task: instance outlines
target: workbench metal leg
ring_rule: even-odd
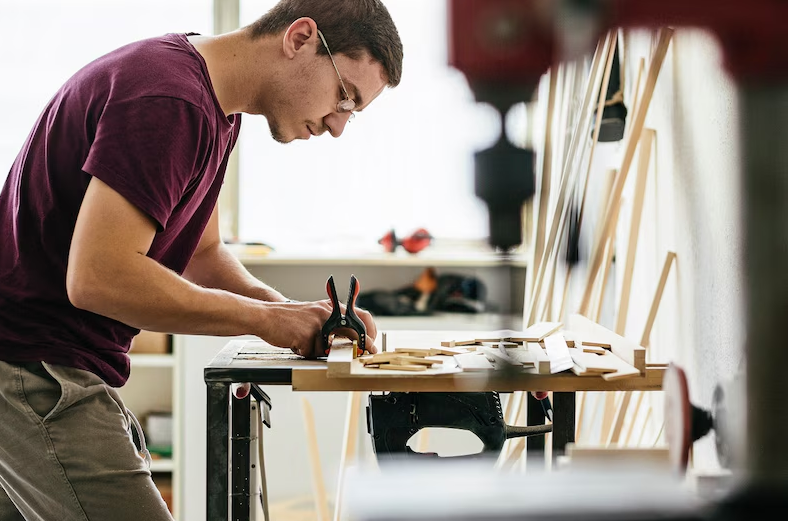
[[[228,415],[230,390],[228,383],[207,383],[207,453],[206,478],[207,520],[214,521],[227,521],[229,513],[228,504],[228,454],[229,430]]]
[[[532,462],[543,465],[545,458],[545,438],[542,434],[535,436],[530,436],[526,438],[527,448],[527,453],[528,463]],[[545,423],[545,415],[540,401],[533,397],[532,392],[526,392],[527,398],[527,426],[542,425]]]
[[[575,441],[576,392],[554,392],[552,401],[553,411],[552,453],[552,461],[554,467],[558,457],[565,454],[566,445]]]
[[[250,521],[250,462],[251,426],[250,422],[251,408],[251,396],[247,395],[244,399],[231,399],[230,413],[231,417],[230,458],[229,462],[231,487],[230,496],[231,520],[236,521]]]

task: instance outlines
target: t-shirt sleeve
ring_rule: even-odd
[[[206,117],[200,108],[177,98],[148,97],[108,104],[99,119],[93,142],[83,167],[85,172],[101,180],[156,221],[160,231],[166,228],[168,219],[193,181],[203,174],[206,158],[212,145]]]

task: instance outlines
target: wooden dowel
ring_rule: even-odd
[[[669,251],[666,256],[661,275],[656,292],[654,296],[648,317],[644,329],[640,344],[644,347],[648,347],[650,342],[650,336],[661,300],[663,294],[673,261],[676,259],[676,252]]]
[[[649,71],[637,112],[634,116],[632,132],[627,143],[619,172],[613,190],[613,201],[620,198],[624,187],[645,120],[658,77],[674,31],[672,28],[662,28],[660,32],[660,39],[649,67]],[[597,247],[592,256],[586,287],[580,307],[580,314],[587,315],[591,302],[591,291],[603,260],[603,248]],[[607,237],[611,235],[614,229],[617,216],[610,208],[602,226],[602,240],[599,246],[605,243]]]
[[[555,243],[559,225],[561,220],[558,216],[564,217],[564,210],[567,188],[570,184],[570,172],[580,144],[584,139],[590,117],[588,113],[593,95],[597,90],[601,81],[601,68],[604,64],[602,57],[606,55],[610,44],[610,38],[608,34],[604,44],[600,41],[596,50],[588,79],[587,88],[580,112],[581,123],[576,127],[569,145],[569,150],[561,178],[561,182],[548,238],[544,251],[552,251]],[[534,324],[536,311],[536,304],[540,296],[542,283],[548,260],[543,255],[537,269],[528,306],[524,310],[524,328]]]
[[[319,521],[329,521],[331,518],[326,499],[325,483],[323,477],[319,454],[318,439],[314,421],[314,413],[310,403],[305,397],[302,397],[302,410],[309,452],[314,499]]]
[[[639,411],[645,395],[644,391],[639,391],[634,411],[635,411],[632,416],[626,436],[624,440],[624,446],[629,446],[636,422],[639,415]]]
[[[632,93],[632,101],[630,109],[630,114],[635,114],[638,106],[641,83],[643,73],[645,66],[645,59],[641,57],[638,62],[637,74]],[[631,125],[627,125],[624,136],[624,140],[627,140],[631,131]]]
[[[356,456],[357,447],[359,412],[361,401],[362,393],[354,391],[349,393],[347,415],[341,455],[337,485],[334,515],[334,521],[342,521],[341,511],[344,489],[345,473],[349,462]]]
[[[635,196],[633,201],[628,243],[619,300],[615,331],[618,335],[625,336],[630,296],[638,243],[640,226],[647,182],[647,178],[655,132],[653,129],[644,129],[640,143],[638,166],[635,187]]]
[[[639,437],[637,446],[642,446],[644,436],[650,420],[651,419],[652,409],[650,406],[647,410],[645,418],[643,423],[643,427]]]

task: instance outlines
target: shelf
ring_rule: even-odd
[[[150,470],[152,472],[172,472],[174,469],[174,463],[172,459],[167,458],[163,459],[152,459]]]
[[[415,255],[402,252],[393,253],[373,252],[343,255],[282,254],[278,253],[256,254],[236,247],[231,249],[240,261],[247,266],[273,265],[286,266],[335,266],[339,265],[396,267],[419,266],[448,267],[495,267],[504,265],[522,268],[527,267],[526,255],[518,254],[505,258],[492,252],[478,251],[453,252],[449,251],[425,251]]]
[[[130,354],[131,363],[133,367],[174,367],[174,358],[172,354]]]

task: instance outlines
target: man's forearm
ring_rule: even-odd
[[[287,300],[285,296],[253,276],[224,244],[220,243],[196,254],[191,260],[184,274],[185,278],[194,283],[204,287],[224,290],[258,300],[274,302],[281,302]]]

